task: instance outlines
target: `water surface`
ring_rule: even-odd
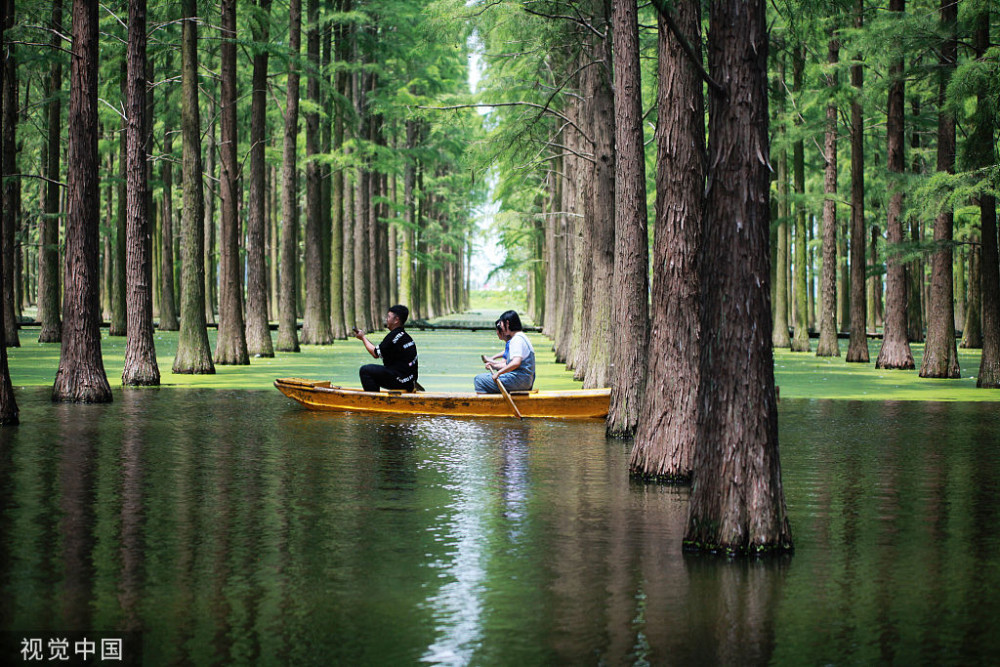
[[[783,401],[780,406],[783,477],[796,551],[790,558],[751,562],[685,555],[680,550],[687,510],[687,489],[629,483],[627,443],[604,438],[603,423],[347,415],[308,412],[273,391],[120,390],[108,406],[52,405],[46,389],[18,391],[22,426],[0,431],[0,628],[10,632],[132,630],[141,633],[144,663],[153,664],[631,664],[759,664],[982,663],[1000,654],[1000,540],[997,536],[1000,422],[994,404]]]

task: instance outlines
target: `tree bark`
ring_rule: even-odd
[[[127,206],[126,201],[127,179],[126,170],[127,118],[123,117],[119,134],[119,181],[117,187],[116,213],[112,237],[113,255],[110,291],[111,291],[111,315],[109,319],[109,336],[126,336],[126,330],[126,248]],[[122,100],[126,99],[127,59],[121,62],[120,73],[120,91]]]
[[[910,264],[908,268],[909,287],[907,296],[908,304],[907,308],[908,340],[912,342],[924,342],[924,314],[923,299],[925,276],[924,262],[920,258],[916,258]],[[921,140],[919,132],[913,132],[911,138],[911,145],[913,157],[911,165],[911,173],[918,174],[923,173],[923,162],[920,155]],[[915,215],[910,218],[911,241],[916,245],[923,241],[923,226],[921,220]],[[914,96],[911,102],[913,122],[915,126],[919,123],[920,109],[920,96]]]
[[[297,172],[296,148],[298,132],[299,100],[299,63],[301,40],[301,0],[289,0],[289,54],[285,117],[282,175],[282,209],[279,306],[279,323],[276,347],[278,351],[299,352],[296,305],[298,272]]]
[[[406,138],[406,161],[404,165],[403,210],[404,221],[400,271],[400,285],[399,289],[401,297],[408,304],[414,304],[414,277],[415,209],[414,190],[416,169],[415,158],[412,149],[416,146],[417,130],[416,122],[408,119],[405,124]]]
[[[992,196],[983,194],[980,199],[982,250],[980,273],[981,277],[981,299],[983,346],[977,382],[977,388],[1000,388],[1000,259],[998,255],[996,199]]]
[[[822,255],[820,332],[816,353],[817,357],[829,357],[840,356],[836,322],[837,229],[837,185],[837,108],[835,97],[838,84],[837,74],[833,72],[825,77],[830,96],[826,109],[824,156],[825,167],[824,175],[823,232]],[[835,28],[831,27],[830,38],[828,42],[828,63],[834,68],[839,61],[839,51],[840,45],[835,33]]]
[[[246,334],[248,353],[258,357],[274,357],[274,352],[269,327],[267,307],[267,265],[265,255],[265,199],[267,195],[265,179],[267,165],[265,161],[267,73],[269,55],[265,46],[269,41],[269,27],[271,0],[259,0],[260,14],[253,21],[253,37],[256,47],[253,58],[253,66],[250,141],[250,186],[248,208],[247,239],[247,311]]]
[[[864,216],[864,128],[861,97],[863,84],[863,66],[858,62],[851,66],[851,83],[855,90],[851,105],[851,226],[850,249],[850,337],[846,358],[847,362],[866,363],[870,361],[867,341],[865,259],[867,239]],[[864,1],[857,0],[855,19],[855,27],[859,29],[863,26]]]
[[[330,303],[330,325],[333,339],[345,339],[348,334],[348,324],[345,318],[343,293],[344,263],[343,229],[344,223],[344,183],[343,170],[339,167],[334,171],[328,165],[326,190],[328,194],[329,242],[328,296]],[[340,92],[341,81],[339,67],[333,67],[333,60],[339,61],[341,56],[339,41],[342,37],[342,30],[339,24],[328,27],[325,38],[324,53],[328,53],[329,69],[337,73],[327,75],[330,88],[326,96],[327,117],[324,147],[326,153],[342,151],[344,137],[341,104],[333,91]],[[343,2],[339,0],[334,3],[335,10],[343,11]],[[334,33],[337,38],[336,47],[331,43]]]
[[[204,281],[205,270],[204,255],[204,195],[202,187],[203,172],[198,83],[198,37],[197,0],[182,0],[182,104],[183,172],[182,253],[181,325],[172,372],[182,374],[211,374],[215,373],[206,327]]]
[[[979,245],[974,237],[969,250],[969,269],[968,296],[963,327],[963,336],[961,347],[967,349],[982,349],[983,343],[981,320],[981,267]]]
[[[221,222],[219,244],[219,320],[214,362],[220,365],[250,365],[246,341],[240,253],[240,222],[238,216],[240,165],[237,153],[238,139],[237,120],[236,57],[236,0],[221,0],[220,47],[221,54],[220,81],[220,118],[221,122],[220,163]]]
[[[39,233],[38,316],[41,326],[38,342],[60,342],[62,333],[62,326],[59,311],[60,284],[59,275],[59,236],[60,192],[58,183],[60,176],[62,122],[61,118],[62,58],[53,58],[50,64],[47,113],[47,154],[45,194],[45,210],[40,222]],[[63,9],[62,0],[52,0],[52,32],[50,44],[54,50],[62,47],[62,23]]]
[[[612,8],[614,65],[615,165],[614,200],[615,242],[613,268],[613,299],[614,343],[612,347],[611,397],[606,434],[617,437],[632,437],[637,427],[645,383],[649,320],[647,307],[648,281],[648,246],[644,142],[643,137],[637,5],[633,0],[616,0]]]
[[[309,71],[306,87],[306,97],[312,103],[305,114],[306,150],[305,178],[306,182],[305,265],[305,307],[301,337],[301,344],[325,345],[334,341],[330,330],[329,301],[324,285],[323,255],[325,234],[323,228],[324,217],[321,209],[322,199],[320,164],[315,159],[319,154],[319,86],[320,40],[318,21],[319,0],[307,0],[306,54]]]
[[[950,203],[935,218],[933,235],[936,248],[932,256],[930,297],[927,336],[922,363],[919,374],[923,378],[957,378],[961,376],[957,354],[954,321],[953,253],[951,244],[953,239],[953,210]],[[941,24],[945,37],[941,45],[938,99],[937,171],[955,173],[956,127],[954,115],[947,107],[947,86],[957,61],[957,42],[955,34],[957,17],[957,6],[954,0],[942,0],[940,7]]]
[[[217,290],[217,266],[216,235],[215,196],[211,196],[211,189],[209,189],[210,195],[205,200],[204,236],[205,262],[205,317],[207,323],[216,323],[216,317],[218,297]],[[216,122],[211,122],[205,135],[207,140],[205,168],[208,181],[212,183],[216,178],[216,155],[218,151],[218,143],[215,136]],[[214,112],[214,104],[211,111]]]
[[[122,382],[123,386],[156,386],[161,383],[153,339],[151,241],[148,213],[149,204],[147,174],[148,148],[150,120],[147,116],[146,0],[130,0],[129,7],[126,93],[127,132],[126,137],[126,231],[127,337]]]
[[[997,226],[997,200],[992,194],[982,193],[979,200],[981,221],[980,296],[982,320],[983,347],[976,387],[985,388],[1000,388],[1000,259],[998,255]],[[977,58],[983,59],[990,44],[990,3],[982,3],[978,17],[975,33],[975,46]],[[979,90],[977,108],[983,112],[977,119],[977,131],[984,137],[993,135],[997,120],[990,112],[991,104],[988,90]],[[985,163],[990,159],[984,155]]]
[[[690,62],[677,38],[669,32],[664,16],[659,16],[659,37],[656,199],[653,270],[653,294],[646,389],[629,465],[631,475],[647,479],[687,482],[692,476],[698,417],[700,286],[698,259],[704,211],[704,181],[706,166],[702,82],[696,66]],[[698,0],[685,0],[674,5],[674,22],[690,43],[699,45],[696,52],[701,54],[701,20]]]
[[[172,160],[173,130],[168,122],[164,122],[164,133],[163,151],[166,158],[162,163],[161,176],[163,183],[163,195],[161,223],[160,299],[159,320],[159,330],[174,331],[179,329],[174,291],[173,217],[172,192],[173,177]],[[171,68],[168,60],[167,69]],[[169,115],[164,116],[169,120]]]
[[[799,137],[793,144],[793,182],[796,195],[795,216],[794,283],[795,326],[790,348],[794,352],[810,352],[809,327],[809,313],[807,275],[808,240],[806,226],[806,207],[803,200],[805,193],[804,140]],[[802,45],[793,48],[793,93],[797,96],[801,93],[803,72],[805,65]],[[797,128],[802,125],[801,115],[796,114],[794,123]]]
[[[887,240],[890,248],[887,253],[886,316],[883,341],[876,362],[876,368],[897,369],[915,369],[915,364],[909,344],[907,321],[907,283],[904,263],[894,258],[893,247],[898,248],[905,239],[903,227],[903,185],[901,180],[906,168],[904,149],[905,145],[904,111],[905,97],[905,77],[904,64],[901,58],[890,66],[890,79],[887,110],[887,165],[889,172],[889,200],[887,220]],[[890,10],[902,14],[905,9],[905,0],[890,0]]]
[[[701,412],[685,548],[737,555],[791,551],[792,541],[783,492],[778,447],[778,427],[771,341],[768,234],[769,222],[769,163],[766,68],[768,47],[764,0],[739,0],[711,3],[708,57],[712,76],[726,93],[711,95],[709,105],[709,177],[700,260],[702,293],[699,407]]]
[[[8,40],[3,43],[4,55],[4,70],[3,95],[2,163],[4,178],[2,185],[3,194],[2,229],[3,277],[2,316],[6,347],[20,347],[16,309],[15,232],[17,225],[17,199],[20,187],[17,162],[18,89],[17,66],[14,42]],[[0,0],[6,5],[5,32],[13,27],[15,9],[13,0]]]
[[[9,372],[4,327],[0,325],[0,426],[19,424],[19,412]],[[8,22],[7,18],[8,10],[8,4],[5,0],[0,2],[0,26],[3,48],[6,50]],[[6,275],[4,271],[6,259],[0,251],[0,295],[6,292]],[[0,91],[5,90],[6,80],[5,67],[0,67]],[[4,162],[0,176],[7,177],[6,166]]]
[[[99,189],[98,176],[98,76],[99,42],[97,4],[86,0],[74,0],[72,20],[72,46],[67,156],[68,166],[65,284],[63,307],[64,333],[61,344],[60,362],[53,386],[52,400],[62,402],[97,403],[112,402],[112,396],[102,360],[98,287]]]
[[[782,137],[787,133],[783,121],[776,130],[782,138],[775,166],[778,198],[777,206],[778,218],[775,224],[777,239],[775,257],[776,266],[774,271],[776,282],[774,289],[775,300],[773,310],[772,346],[776,348],[791,348],[788,317],[789,305],[789,282],[787,276],[789,269],[789,243],[788,224],[790,216],[786,141]],[[785,84],[785,67],[784,58],[779,56],[777,63],[778,79],[778,87],[783,91]],[[776,95],[779,116],[784,117],[785,101],[785,94]]]

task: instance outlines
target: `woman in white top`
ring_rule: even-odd
[[[497,381],[502,382],[507,391],[527,391],[532,389],[535,376],[535,363],[533,346],[522,330],[520,318],[515,311],[511,310],[502,314],[495,324],[498,338],[506,342],[504,351],[489,358],[482,354],[482,359],[488,372],[476,375],[474,379],[476,393],[501,393]]]

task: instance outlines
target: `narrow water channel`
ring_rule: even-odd
[[[796,550],[792,557],[751,563],[685,555],[680,549],[687,509],[687,489],[630,483],[627,473],[628,444],[604,438],[603,422],[483,420],[398,416],[380,417],[307,412],[275,391],[163,390],[118,391],[108,406],[52,405],[46,388],[18,392],[22,426],[0,430],[0,628],[9,646],[29,633],[131,631],[140,638],[143,664],[705,664],[983,663],[1000,654],[1000,516],[1000,417],[994,404],[783,401],[780,406],[783,477]]]

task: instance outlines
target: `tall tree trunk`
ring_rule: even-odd
[[[344,259],[343,231],[344,221],[344,182],[343,169],[339,167],[334,171],[328,166],[326,172],[329,225],[329,246],[328,297],[330,301],[330,327],[334,339],[345,339],[348,334],[348,324],[345,318],[343,289]],[[326,33],[324,52],[331,54],[326,57],[332,80],[327,83],[332,86],[326,95],[327,114],[324,152],[342,151],[344,137],[341,104],[335,93],[341,90],[340,66],[334,66],[333,60],[340,61],[341,55],[339,41],[342,37],[341,23],[329,27]],[[342,12],[344,3],[340,0],[334,3],[334,9]],[[334,33],[337,39],[336,47],[331,43]]]
[[[160,384],[160,375],[156,358],[153,338],[151,249],[150,244],[148,182],[148,148],[150,120],[147,116],[146,0],[131,0],[129,8],[126,91],[126,186],[127,210],[126,231],[127,337],[122,382],[123,386],[156,386]]]
[[[126,168],[127,118],[122,117],[119,139],[119,162],[118,169],[119,179],[117,189],[117,213],[115,217],[112,239],[113,251],[111,293],[111,315],[109,319],[109,336],[126,336],[126,270],[125,266],[126,256],[126,219],[127,215],[126,194]],[[127,59],[121,62],[120,73],[120,91],[122,100],[126,99]]]
[[[698,414],[700,285],[698,259],[704,211],[704,179],[706,163],[702,85],[700,75],[661,15],[659,19],[659,38],[656,200],[653,269],[653,294],[646,389],[629,465],[631,474],[644,478],[686,481],[692,476]],[[701,20],[698,0],[686,0],[675,4],[675,22],[689,43],[699,45],[695,52],[701,54]]]
[[[370,236],[368,228],[371,220],[370,209],[370,193],[371,175],[363,157],[356,173],[354,222],[353,226],[354,262],[354,291],[355,313],[360,322],[360,328],[367,331],[372,329],[375,323],[371,316],[371,294],[369,260]],[[357,137],[360,144],[370,140],[369,125],[366,109],[367,85],[368,75],[358,72],[353,78],[354,101],[359,120],[357,124]]]
[[[415,210],[414,191],[416,167],[413,149],[416,144],[417,125],[415,121],[407,120],[405,125],[406,137],[406,161],[404,165],[403,212],[404,221],[400,270],[400,283],[399,290],[401,299],[412,307],[414,300],[414,274]]]
[[[109,319],[111,312],[111,291],[113,260],[112,238],[110,233],[105,233],[99,241],[102,247],[100,290],[101,316],[103,320]],[[114,220],[112,212],[114,199],[113,185],[109,180],[106,190],[104,220],[103,229],[110,230],[114,224]],[[113,169],[113,159],[110,152],[107,157],[106,166],[107,174]]]
[[[864,216],[864,129],[862,103],[863,66],[858,62],[851,66],[851,83],[855,90],[851,105],[851,226],[850,249],[850,337],[846,358],[847,362],[867,363],[870,359],[867,342],[865,260],[867,237]],[[855,27],[860,29],[863,25],[864,0],[856,0]]]
[[[972,238],[973,245],[969,248],[969,273],[968,296],[965,321],[963,325],[963,339],[960,347],[967,349],[982,349],[983,343],[981,320],[981,271],[980,250],[975,238]]]
[[[305,115],[306,145],[305,179],[306,183],[305,266],[305,291],[306,295],[301,340],[303,344],[329,344],[334,340],[330,329],[329,300],[324,285],[324,234],[323,224],[321,170],[316,158],[319,154],[319,93],[320,39],[318,20],[319,10],[319,0],[307,0],[307,13],[306,50],[309,73],[306,86],[306,97],[311,103]]]
[[[810,352],[810,345],[808,328],[809,316],[807,269],[808,243],[806,225],[806,207],[803,201],[805,190],[804,151],[804,141],[800,136],[793,144],[793,182],[796,195],[795,216],[794,283],[795,328],[791,344],[791,352]],[[802,90],[802,78],[805,65],[802,45],[793,48],[793,93],[798,97]],[[797,114],[794,122],[796,127],[802,126],[801,116]]]
[[[826,119],[824,153],[825,168],[824,182],[823,227],[820,330],[816,353],[817,357],[840,356],[836,319],[837,228],[838,224],[837,215],[837,107],[835,97],[839,79],[834,71],[825,76],[830,97],[826,109]],[[831,27],[830,38],[828,42],[828,64],[834,68],[839,61],[840,45],[835,33],[835,28]]]
[[[977,382],[977,388],[1000,388],[1000,259],[998,255],[997,226],[997,202],[994,196],[984,192],[979,199],[981,222],[980,294],[981,298],[983,347]],[[976,132],[983,137],[992,137],[996,126],[996,101],[987,90],[979,90],[977,109],[980,113],[977,118]],[[990,44],[990,3],[984,2],[980,7],[975,32],[975,45],[977,58],[983,59]],[[992,156],[987,154],[981,156],[988,165]],[[984,148],[989,145],[985,140],[976,143]]]
[[[615,236],[615,153],[614,104],[611,68],[612,58],[610,38],[592,38],[590,56],[595,64],[583,73],[593,147],[594,159],[588,190],[587,226],[590,231],[590,251],[586,260],[592,263],[591,290],[585,336],[586,364],[584,382],[586,388],[607,387],[610,380],[613,310],[612,292],[606,287],[613,284]],[[604,34],[608,34],[610,17],[604,0],[594,0],[594,21]]]
[[[577,297],[576,248],[579,240],[576,232],[578,216],[578,179],[577,174],[580,168],[580,160],[576,155],[582,138],[574,127],[565,125],[563,135],[568,149],[563,160],[562,193],[561,214],[558,222],[561,241],[562,257],[560,263],[562,270],[558,275],[560,302],[560,325],[556,335],[554,349],[557,362],[570,366],[576,351],[573,346],[576,329],[576,320],[581,319],[581,315],[577,315]],[[567,103],[566,115],[576,123],[579,118],[580,103],[574,99]]]
[[[17,74],[17,65],[14,42],[8,40],[3,43],[4,53],[4,68],[3,97],[2,163],[4,178],[2,186],[3,193],[2,230],[3,277],[2,310],[6,347],[20,347],[16,311],[15,231],[17,226],[17,198],[20,187],[17,162],[18,83]],[[0,0],[6,4],[5,32],[13,28],[15,8],[13,0]]]
[[[770,328],[768,227],[769,223],[769,161],[766,69],[768,48],[764,0],[740,0],[711,3],[708,58],[713,79],[723,87],[724,95],[712,94],[709,104],[709,174],[704,231],[700,255],[702,298],[701,325],[702,338],[699,401],[701,416],[685,545],[689,548],[731,554],[755,554],[768,551],[791,551],[792,541],[783,492],[778,447],[778,427]]]
[[[206,328],[204,281],[205,270],[204,255],[204,195],[202,185],[203,174],[198,82],[198,33],[197,0],[182,0],[182,136],[183,150],[182,169],[183,173],[182,256],[181,324],[177,350],[172,369],[172,373],[195,374],[215,374]]]
[[[342,277],[341,290],[345,328],[349,330],[358,325],[354,296],[354,186],[349,172],[342,168],[338,170],[336,186],[339,190],[341,223],[342,265]],[[347,119],[354,103],[353,77],[342,67],[337,67],[336,84],[341,101],[336,110],[335,131],[337,145],[342,147],[349,129]],[[336,38],[335,43],[337,62],[346,63],[352,59],[351,28],[344,22],[338,22],[336,26]],[[351,0],[340,0],[341,9],[347,13],[351,8]],[[411,305],[411,315],[417,316],[415,305]],[[335,199],[339,198],[335,190]]]
[[[783,137],[787,133],[783,121],[777,129],[781,140],[775,167],[777,183],[778,200],[777,204],[778,218],[776,225],[775,277],[777,282],[774,288],[775,300],[773,312],[772,346],[778,348],[791,348],[788,317],[789,305],[789,282],[787,278],[789,267],[789,222],[790,218],[788,166],[786,142]],[[783,91],[785,87],[785,62],[783,57],[779,56],[777,63],[778,88]],[[785,94],[776,95],[779,116],[783,118],[785,109]]]
[[[211,187],[205,201],[204,238],[205,260],[205,315],[207,323],[216,323],[216,317],[218,297],[217,290],[217,268],[215,196],[211,196]],[[205,168],[207,176],[209,182],[214,182],[216,178],[216,156],[218,152],[218,144],[215,136],[216,122],[211,122],[205,135],[207,140]]]
[[[887,166],[890,173],[887,227],[887,240],[889,244],[886,292],[887,309],[883,341],[876,362],[876,368],[897,369],[912,369],[916,366],[910,349],[907,325],[907,283],[904,263],[898,260],[898,250],[894,252],[905,240],[903,225],[903,185],[901,180],[906,168],[904,149],[905,145],[904,119],[905,89],[905,76],[903,59],[899,59],[891,65],[887,117]],[[905,9],[905,0],[890,0],[890,10],[902,16]]]
[[[53,58],[49,70],[49,94],[47,108],[47,154],[45,194],[45,210],[40,222],[39,235],[38,316],[41,326],[38,342],[60,342],[62,327],[59,311],[60,284],[59,275],[59,230],[60,196],[58,182],[60,178],[61,136],[62,58]],[[53,0],[50,44],[54,50],[62,47],[62,0]]]
[[[238,155],[236,68],[236,0],[221,0],[220,46],[221,54],[220,82],[221,116],[220,166],[221,222],[219,245],[220,254],[219,287],[219,322],[214,362],[221,365],[250,365],[246,341],[242,281],[242,263],[240,259],[240,226],[238,205],[240,170]]]
[[[173,131],[169,123],[165,121],[163,151],[167,159],[163,160],[161,168],[161,176],[163,183],[163,194],[161,224],[160,299],[159,320],[159,330],[174,331],[179,329],[174,291],[174,254],[172,189],[173,179],[172,159]],[[170,70],[170,62],[168,58],[166,70]]]
[[[98,180],[98,77],[99,43],[97,4],[86,0],[74,0],[72,20],[72,46],[67,156],[68,164],[66,247],[63,317],[66,326],[61,344],[60,362],[53,386],[52,401],[98,403],[112,402],[112,395],[102,360],[98,290],[99,185]]]
[[[0,326],[0,425],[15,425],[19,423],[19,412],[10,377],[3,326]],[[0,28],[3,32],[1,44],[5,50],[8,43],[6,32],[9,26],[7,16],[9,10],[7,0],[2,0],[0,4]],[[4,270],[6,259],[0,251],[0,294],[5,293],[6,281]],[[0,91],[5,90],[6,80],[5,67],[0,67]],[[7,177],[7,166],[4,162],[0,171],[0,177]]]
[[[922,342],[924,338],[924,313],[923,300],[925,276],[924,262],[918,257],[911,262],[908,268],[908,276],[909,280],[907,297],[908,303],[907,319],[908,327],[908,341],[913,342]],[[919,132],[913,132],[911,138],[912,158],[911,173],[918,174],[923,172],[923,161],[920,154],[921,141]],[[923,239],[923,226],[919,217],[912,215],[910,221],[911,242],[918,245]],[[915,126],[919,124],[920,108],[920,98],[918,94],[912,98],[911,102],[913,122]]]
[[[953,208],[947,203],[935,220],[933,235],[936,247],[931,259],[931,282],[927,337],[919,376],[926,378],[957,378],[961,376],[957,355],[954,320],[953,254],[951,244],[953,237]],[[940,11],[942,29],[945,36],[941,45],[938,99],[937,171],[954,174],[956,143],[956,125],[954,116],[947,106],[947,86],[957,62],[957,41],[956,37],[957,5],[955,0],[941,0]]]
[[[267,307],[267,265],[265,257],[265,199],[267,195],[265,179],[267,165],[265,163],[267,72],[269,55],[264,45],[269,42],[269,28],[271,0],[260,0],[260,13],[253,21],[253,38],[257,48],[254,53],[253,64],[250,141],[250,186],[248,208],[247,239],[247,312],[246,333],[248,352],[256,357],[274,357],[274,352],[269,327]]]
[[[613,301],[614,341],[612,348],[611,398],[607,426],[608,436],[631,437],[637,427],[645,383],[649,320],[647,307],[648,281],[648,246],[644,142],[643,138],[637,4],[630,0],[614,2],[612,11],[614,44],[615,166],[614,206],[615,238]]]
[[[301,40],[301,0],[289,0],[289,53],[284,135],[282,178],[282,210],[279,311],[279,323],[276,350],[299,352],[296,305],[298,270],[297,172],[296,149],[298,130],[299,102],[299,63]]]

